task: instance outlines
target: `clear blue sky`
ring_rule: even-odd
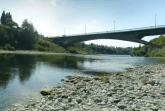
[[[116,20],[116,30],[134,28],[150,26],[153,26],[155,22],[155,14],[157,14],[157,25],[165,25],[165,10],[164,6],[165,2],[164,0],[0,0],[0,12],[4,11],[3,10],[11,12],[13,18],[17,23],[21,24],[24,19],[29,19],[40,33],[46,36],[54,36],[66,34],[76,34],[85,33],[85,24],[86,26],[86,32],[94,32],[107,31],[113,30],[113,21]],[[124,42],[112,40],[95,40],[94,43],[107,45],[127,47],[128,46],[137,46],[140,44],[129,42]],[[91,42],[86,43],[92,43]],[[145,39],[148,40],[150,39]]]

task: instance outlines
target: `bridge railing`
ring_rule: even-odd
[[[156,29],[156,28],[163,28],[164,27],[165,28],[165,25],[149,26],[148,27],[132,28],[131,29],[117,30],[115,32],[123,32],[123,31],[134,31],[135,30],[136,31],[136,30],[144,30],[144,29]],[[114,31],[113,32],[114,32]]]
[[[128,29],[120,30],[113,30],[109,31],[95,32],[88,33],[74,34],[66,35],[58,36],[55,37],[65,37],[74,36],[87,35],[99,34],[106,33],[116,33],[120,32],[133,31],[139,30],[152,29],[163,28],[164,27],[165,29],[165,25],[157,25],[156,27],[154,26],[143,27],[137,28]]]

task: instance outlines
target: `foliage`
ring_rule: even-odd
[[[15,50],[15,48],[9,44],[5,44],[4,49],[7,50]]]
[[[146,47],[142,47],[141,44],[139,47],[135,48],[134,47],[132,51],[133,55],[139,56],[143,56],[147,54],[146,53],[147,45]]]
[[[35,42],[36,44],[38,34],[36,30],[35,32],[35,29],[33,25],[34,24],[29,23],[28,20],[25,19],[22,24],[22,26],[20,32],[21,37],[19,39],[20,43],[24,45],[19,48],[24,49],[25,49],[29,50],[34,48]]]
[[[10,13],[8,11],[6,14],[4,10],[1,17],[0,32],[0,48],[6,50],[33,50],[48,51],[61,52],[65,52],[65,49],[55,44],[49,40],[48,39],[44,39],[44,37],[37,32],[34,27],[32,23],[30,23],[26,18],[23,22],[20,28],[17,24],[17,23],[14,22]]]
[[[34,45],[36,41],[37,36],[38,36],[37,32],[36,32],[33,30],[28,30],[31,28],[29,24],[25,24],[25,26],[28,25],[27,27],[23,28],[12,28],[11,26],[11,28],[3,26],[2,24],[0,27],[0,46],[3,47],[6,45],[4,44],[8,44],[13,47],[17,49],[29,50],[34,48]]]
[[[35,46],[35,50],[43,51],[47,51],[60,52],[65,52],[65,49],[64,48],[57,45],[50,41],[45,38],[39,38]]]
[[[6,15],[4,10],[1,17],[1,24],[6,24],[6,19],[5,21],[6,16],[5,18]]]
[[[18,26],[16,22],[14,22],[10,13],[9,12],[7,13],[6,14],[4,10],[1,17],[1,24],[4,25],[12,27],[17,27]]]
[[[150,41],[151,43],[156,44],[161,46],[165,46],[165,37],[161,35],[162,36],[158,36],[160,37],[154,39]]]
[[[23,22],[20,28],[14,20],[13,22],[12,16],[8,11],[7,14],[4,10],[1,17],[0,32],[0,48],[6,50],[37,50],[42,51],[61,52],[66,52],[66,51],[71,53],[90,54],[101,54],[99,53],[106,54],[131,54],[132,49],[130,48],[109,47],[105,46],[101,46],[93,44],[87,45],[83,43],[76,44],[64,48],[54,43],[50,40],[39,34],[38,33],[32,23],[30,23],[26,18]]]
[[[87,45],[83,43],[78,43],[80,44],[74,44],[73,46],[67,47],[67,49],[70,53],[74,53],[89,54],[118,54],[122,55],[131,54],[132,50],[132,48],[126,48],[114,47],[110,47],[102,45],[98,45],[92,44]]]
[[[150,46],[144,45],[145,46],[140,46],[136,48],[133,49],[133,53],[132,54],[136,56],[144,56],[159,57],[164,57],[165,55],[165,36],[161,36],[163,35],[159,36],[159,37],[152,40],[150,42],[157,45],[162,46],[161,48],[158,48]]]
[[[1,26],[0,27],[0,46],[4,46],[6,42],[7,44],[9,37],[9,36],[7,31]]]

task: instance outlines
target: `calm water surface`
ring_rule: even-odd
[[[131,67],[135,67],[137,65],[151,64],[158,63],[165,63],[165,59],[163,58],[154,58],[138,57],[134,57],[123,55],[124,56],[110,55],[78,55],[74,56],[66,55],[44,55],[40,56],[28,55],[18,55],[7,54],[3,55],[0,55],[0,110],[5,110],[3,109],[15,103],[24,103],[31,98],[36,98],[40,97],[39,91],[43,88],[46,87],[50,87],[58,84],[64,77],[68,75],[82,74],[94,74],[97,72],[107,72],[105,73],[123,71],[127,68]]]

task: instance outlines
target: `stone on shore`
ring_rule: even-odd
[[[40,93],[42,96],[46,96],[51,95],[51,90],[49,89],[44,89],[40,91]]]
[[[165,65],[161,64],[151,65],[139,66],[135,68],[131,68],[131,69],[125,72],[117,74],[113,74],[108,76],[86,76],[88,77],[82,76],[68,76],[63,80],[63,84],[59,86],[53,87],[51,90],[45,89],[40,92],[43,96],[40,101],[33,104],[27,105],[17,105],[10,108],[6,111],[165,111]]]

